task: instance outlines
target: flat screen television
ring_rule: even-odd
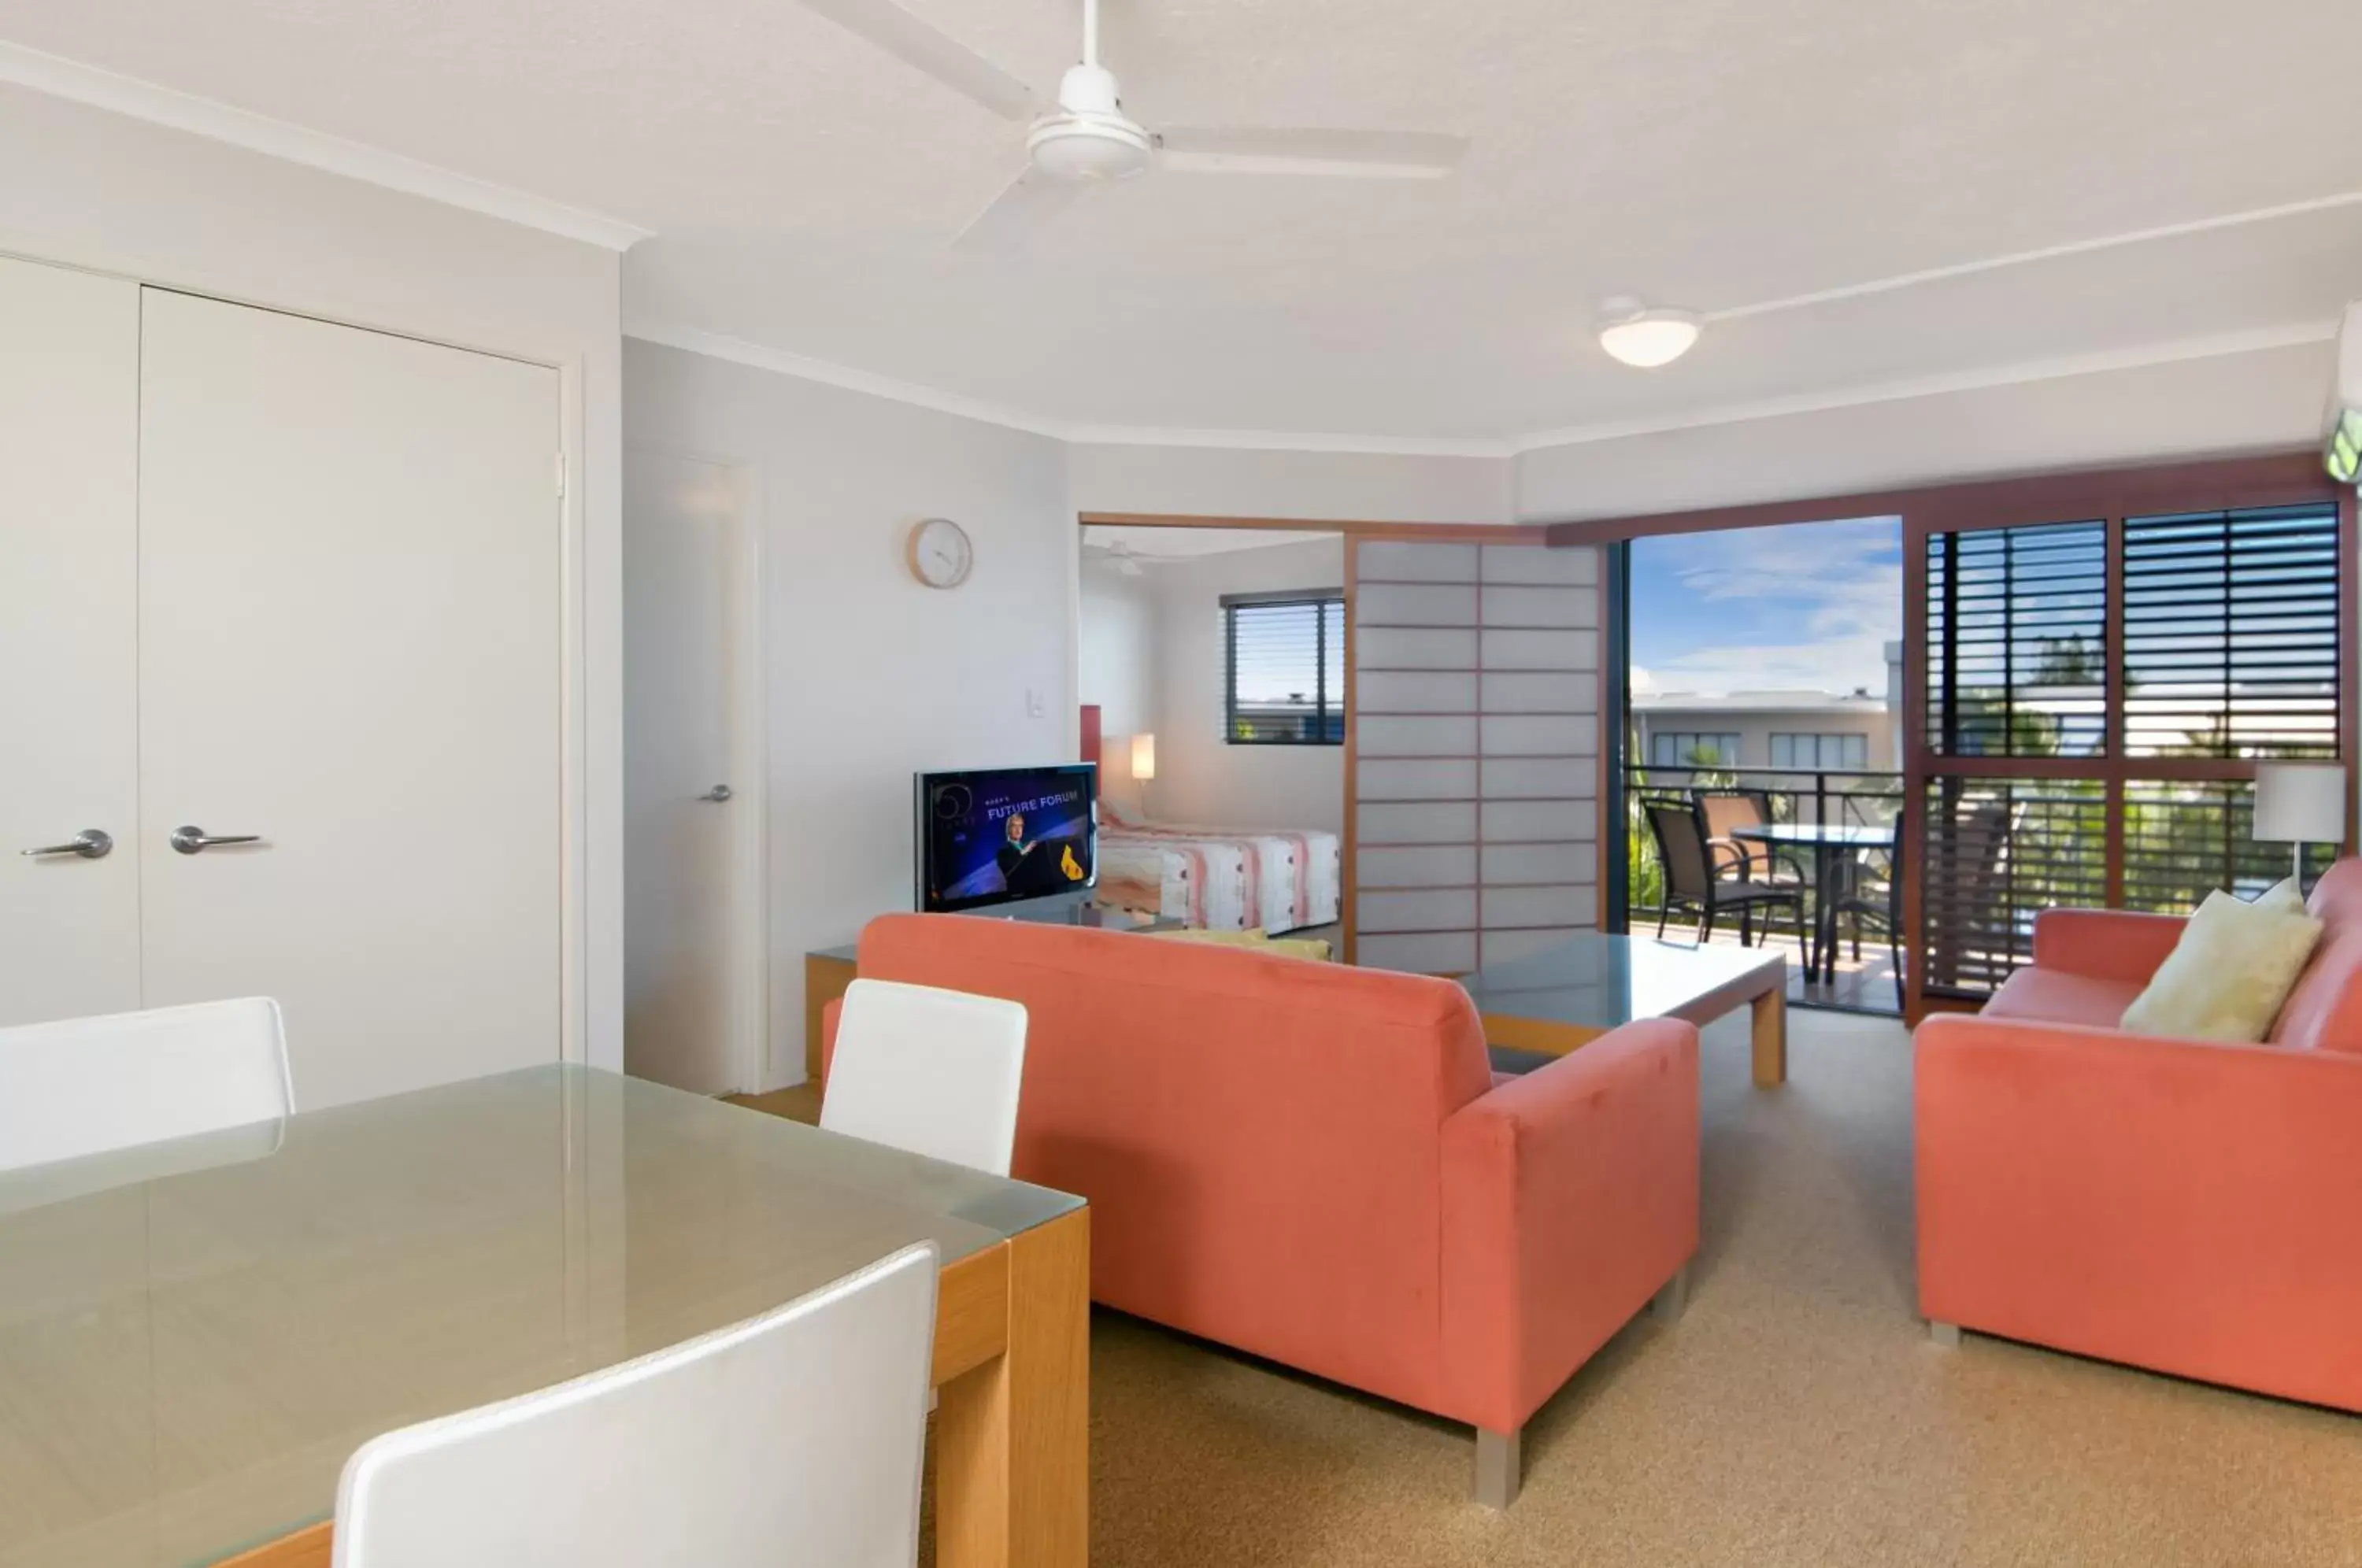
[[[1083,897],[1097,882],[1097,765],[1078,763],[1038,767],[919,774],[914,781],[918,908],[926,912],[950,912],[1027,900]]]

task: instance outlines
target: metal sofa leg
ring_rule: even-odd
[[[1651,1312],[1659,1320],[1669,1323],[1678,1320],[1685,1309],[1688,1290],[1689,1266],[1685,1263],[1666,1283],[1653,1297],[1650,1306]]]
[[[1502,1433],[1480,1428],[1476,1431],[1473,1499],[1481,1506],[1497,1510],[1507,1509],[1516,1500],[1521,1486],[1521,1428]]]
[[[1959,1346],[1961,1339],[1961,1330],[1957,1324],[1931,1320],[1927,1322],[1930,1340],[1938,1347],[1948,1350],[1956,1349]]]

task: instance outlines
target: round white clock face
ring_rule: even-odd
[[[948,518],[930,518],[914,525],[909,536],[905,553],[911,571],[924,584],[938,589],[956,588],[967,579],[975,559],[971,540],[963,528]]]

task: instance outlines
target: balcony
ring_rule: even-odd
[[[1631,769],[1626,790],[1628,929],[1635,934],[1654,934],[1661,922],[1667,940],[1697,940],[1703,922],[1695,907],[1668,909],[1665,874],[1645,811],[1647,801],[1693,802],[1702,797],[1741,796],[1756,801],[1769,823],[1793,830],[1836,826],[1855,841],[1885,840],[1878,847],[1738,841],[1757,879],[1798,892],[1807,941],[1824,925],[1817,915],[1827,894],[1882,907],[1897,864],[1891,846],[1903,803],[1904,778],[1895,772],[1763,767],[1672,767]],[[1837,921],[1837,940],[1818,970],[1808,974],[1795,928],[1783,911],[1754,922],[1753,942],[1779,946],[1789,957],[1788,998],[1793,1004],[1894,1015],[1899,1011],[1893,943],[1880,920],[1849,914]],[[1737,914],[1727,909],[1716,913],[1709,942],[1735,945],[1743,940]],[[1735,851],[1720,842],[1714,847],[1718,872],[1726,881],[1738,878]]]

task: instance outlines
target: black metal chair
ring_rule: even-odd
[[[1890,949],[1898,1013],[1906,1010],[1904,963],[1900,939],[1904,922],[1898,845],[1886,849],[1882,878],[1862,860],[1848,860],[1845,870],[1845,883],[1831,903],[1833,933],[1838,923],[1849,924],[1850,955],[1857,964],[1860,961],[1863,922],[1871,924],[1872,936],[1884,935]],[[1901,832],[1899,819],[1894,831]]]
[[[1735,875],[1738,880],[1776,884],[1784,879],[1799,885],[1807,879],[1794,857],[1782,855],[1772,844],[1738,839],[1732,830],[1772,823],[1775,820],[1769,791],[1741,787],[1695,790],[1692,795],[1703,817],[1717,875]]]
[[[1699,942],[1709,941],[1721,911],[1737,909],[1742,945],[1752,945],[1755,910],[1765,909],[1768,936],[1770,911],[1785,907],[1808,961],[1811,943],[1804,922],[1802,892],[1798,887],[1718,877],[1703,812],[1694,803],[1662,801],[1643,802],[1645,812],[1658,852],[1663,882],[1658,935],[1662,937],[1671,912],[1676,905],[1699,911]]]
[[[1870,869],[1856,863],[1849,872],[1848,887],[1833,905],[1837,920],[1851,922],[1851,956],[1860,961],[1862,921],[1871,922],[1873,936],[1883,935],[1888,942],[1894,977],[1898,1011],[1907,1011],[1905,963],[1900,939],[1904,922],[1899,844],[1887,851],[1883,879],[1863,874]],[[1972,900],[1981,900],[1995,878],[2015,825],[2016,812],[2007,803],[1993,801],[1978,806],[1948,834],[1951,863],[1947,868],[1948,881],[1967,890]],[[1900,839],[1900,820],[1894,829]]]

